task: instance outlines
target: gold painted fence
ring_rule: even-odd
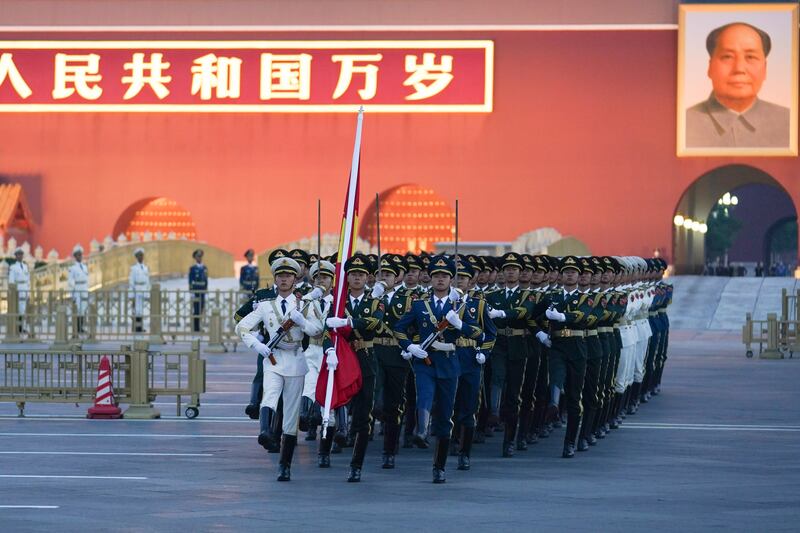
[[[24,416],[25,405],[29,402],[58,403],[94,403],[100,361],[105,356],[109,357],[116,403],[129,404],[123,414],[125,418],[143,419],[160,418],[160,412],[153,408],[152,403],[157,396],[176,397],[177,415],[181,414],[183,396],[190,397],[183,412],[188,419],[199,415],[200,396],[206,389],[206,365],[199,353],[199,343],[195,341],[186,349],[153,350],[146,342],[137,342],[132,346],[126,345],[114,350],[91,350],[75,345],[59,348],[36,349],[24,348],[0,348],[0,402],[17,402],[20,416]]]
[[[234,316],[236,311],[248,298],[247,294],[234,290],[190,291],[186,290],[162,290],[159,284],[153,284],[149,292],[139,293],[125,289],[91,291],[76,298],[67,290],[34,290],[28,293],[24,313],[20,313],[21,307],[20,295],[13,283],[6,291],[0,291],[0,297],[8,311],[0,322],[0,332],[4,343],[32,342],[51,342],[56,345],[63,345],[70,342],[125,341],[145,340],[154,343],[200,340],[207,342],[207,351],[226,351],[237,346],[239,339],[234,330]]]

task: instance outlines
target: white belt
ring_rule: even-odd
[[[445,343],[437,341],[434,341],[431,346],[435,351],[450,352],[455,352],[455,344],[451,343]]]

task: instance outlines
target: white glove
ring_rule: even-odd
[[[290,312],[290,318],[293,323],[299,327],[304,327],[306,323],[306,319],[300,311],[295,309]]]
[[[451,288],[448,298],[449,299],[451,303],[455,305],[461,298],[463,294],[459,289],[455,288]]]
[[[326,319],[326,326],[333,329],[339,328],[351,325],[350,319],[347,318],[330,317]]]
[[[410,344],[407,350],[411,355],[420,359],[424,359],[428,357],[427,352],[421,348],[419,344]]]
[[[407,361],[412,359],[412,354],[406,351],[401,351],[401,357],[405,360]]]
[[[548,308],[546,311],[546,316],[549,320],[553,320],[559,322],[566,322],[566,315],[560,312],[553,308]]]
[[[506,314],[504,310],[491,309],[489,312],[489,316],[491,319],[498,318],[506,318]]]
[[[548,348],[552,346],[552,343],[548,334],[543,331],[539,331],[536,335],[537,339],[544,345],[548,347]]]
[[[484,364],[486,360],[486,356],[483,353],[479,352],[477,353],[476,354],[476,362],[477,360],[478,364],[482,365]]]
[[[324,291],[319,287],[315,287],[302,299],[315,300],[322,298],[324,294]]]
[[[258,353],[264,357],[268,357],[270,353],[270,349],[263,342],[259,342],[253,347],[256,351]]]
[[[264,336],[260,333],[256,333],[255,336],[257,340],[261,343],[263,343],[264,339]]]
[[[327,362],[328,368],[332,370],[336,370],[338,363],[338,358],[334,348],[329,348],[326,352],[327,358]]]
[[[378,298],[382,297],[385,293],[386,289],[386,285],[381,281],[375,282],[375,284],[371,292],[371,298]]]
[[[461,329],[463,325],[462,321],[459,317],[457,312],[454,310],[450,310],[446,315],[446,319],[451,325],[457,329]]]

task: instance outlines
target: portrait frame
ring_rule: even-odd
[[[677,157],[703,156],[798,156],[798,150],[798,32],[798,3],[784,3],[768,4],[749,3],[745,4],[680,4],[679,9],[677,98]],[[698,27],[704,28],[703,43],[710,30],[734,22],[745,22],[760,27],[759,23],[753,20],[760,20],[767,16],[777,20],[782,16],[786,19],[780,21],[784,28],[790,25],[789,30],[773,38],[773,42],[791,46],[788,50],[780,50],[784,58],[774,70],[773,64],[769,62],[769,73],[776,69],[779,74],[774,86],[786,95],[775,104],[789,108],[788,146],[687,146],[687,110],[698,103],[697,94],[700,88],[696,85],[686,86],[699,78],[695,68],[700,58],[687,56],[687,34],[693,43],[692,51],[697,49]],[[705,72],[701,75],[707,84],[706,99],[711,93],[711,84]],[[708,63],[708,53],[704,46],[694,53],[704,55],[706,67]],[[692,73],[688,73],[686,65],[691,62]],[[771,81],[768,74],[764,86]],[[775,55],[770,51],[770,62]],[[788,81],[788,87],[783,85],[783,81]]]

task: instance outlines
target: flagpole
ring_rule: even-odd
[[[356,132],[348,186],[344,225],[340,240],[339,253],[337,259],[337,276],[335,280],[335,299],[333,303],[336,317],[343,318],[345,309],[346,293],[345,261],[349,258],[353,251],[355,225],[354,222],[358,189],[358,180],[360,164],[360,150],[364,110],[362,105],[358,112]],[[326,437],[328,425],[330,419],[334,380],[334,370],[329,367],[326,386],[325,401],[323,408],[322,439]],[[338,348],[339,335],[334,335],[334,351]]]

